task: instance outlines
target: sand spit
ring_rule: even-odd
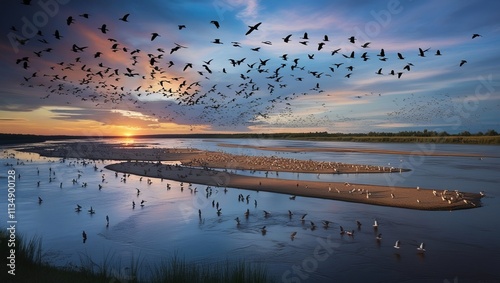
[[[377,205],[423,210],[451,210],[475,208],[481,205],[481,194],[438,190],[422,188],[395,187],[346,183],[291,180],[246,176],[221,171],[160,164],[155,162],[124,162],[106,166],[106,168],[117,172],[178,181],[210,186],[237,188],[258,191],[274,192],[294,196],[312,197]]]

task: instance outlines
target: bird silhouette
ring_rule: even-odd
[[[263,23],[261,22],[258,23],[253,26],[249,26],[248,25],[249,29],[245,34],[245,35],[249,35],[251,33],[255,30],[258,30],[258,27]]]
[[[99,28],[98,29],[104,34],[106,34],[109,29],[107,29],[107,25],[105,24],[104,24]]]
[[[159,36],[161,36],[157,33],[153,32],[152,34],[151,32],[151,41],[153,41]]]
[[[210,21],[210,23],[212,23],[218,30],[220,27],[220,25],[218,21],[214,20]]]
[[[128,22],[128,17],[131,15],[128,13],[123,16],[124,17],[119,18],[119,20],[126,22]]]

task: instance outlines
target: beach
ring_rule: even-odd
[[[65,158],[81,158],[85,159],[127,161],[106,166],[106,168],[118,172],[212,186],[236,188],[258,191],[264,191],[298,196],[319,198],[420,210],[451,210],[477,208],[481,206],[481,195],[477,193],[466,193],[455,191],[449,191],[444,188],[426,188],[356,184],[337,182],[303,181],[241,175],[227,172],[227,170],[246,170],[251,171],[308,173],[325,174],[373,173],[386,174],[396,174],[410,170],[403,168],[399,168],[361,164],[348,164],[344,163],[307,160],[302,160],[272,156],[249,156],[187,148],[149,148],[138,145],[134,146],[124,146],[120,144],[87,143],[68,143],[41,147],[25,148],[24,151],[35,152],[45,156]],[[176,161],[182,166],[164,165],[161,161]]]

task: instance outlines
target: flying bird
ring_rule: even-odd
[[[214,20],[210,21],[210,23],[214,25],[218,30],[220,26],[220,25],[218,21]]]
[[[150,34],[152,35],[151,40],[152,41],[159,36],[161,36],[157,33],[155,32]]]
[[[128,13],[123,16],[124,17],[119,18],[119,20],[126,22],[128,22],[128,18],[130,14]]]
[[[61,36],[59,31],[57,30],[55,30],[54,34],[53,34],[56,39],[60,40],[63,36]]]
[[[104,24],[99,28],[98,29],[104,34],[106,34],[107,31],[109,31],[109,29],[107,29],[107,25],[105,24]]]
[[[285,38],[282,38],[286,44],[287,43],[290,41],[290,36],[291,38],[292,34],[287,35]]]
[[[468,62],[465,60],[461,60],[459,67],[460,66],[461,67],[466,63]]]
[[[258,27],[263,23],[261,22],[258,23],[253,26],[249,26],[248,25],[249,29],[245,34],[246,35],[248,35],[255,30],[258,30]]]
[[[476,33],[472,35],[472,39],[479,37],[482,37],[482,35]]]

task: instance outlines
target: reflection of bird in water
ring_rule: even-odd
[[[296,231],[290,234],[292,235],[290,235],[291,237],[292,242],[294,240],[297,233]]]
[[[87,211],[91,214],[95,214],[95,211],[92,206],[91,206],[89,210]]]
[[[43,201],[41,197],[38,197],[38,202],[40,205]]]
[[[80,212],[82,207],[78,204],[77,205],[75,209],[76,212]]]
[[[85,231],[82,232],[83,243],[85,243],[87,239],[87,235]]]

